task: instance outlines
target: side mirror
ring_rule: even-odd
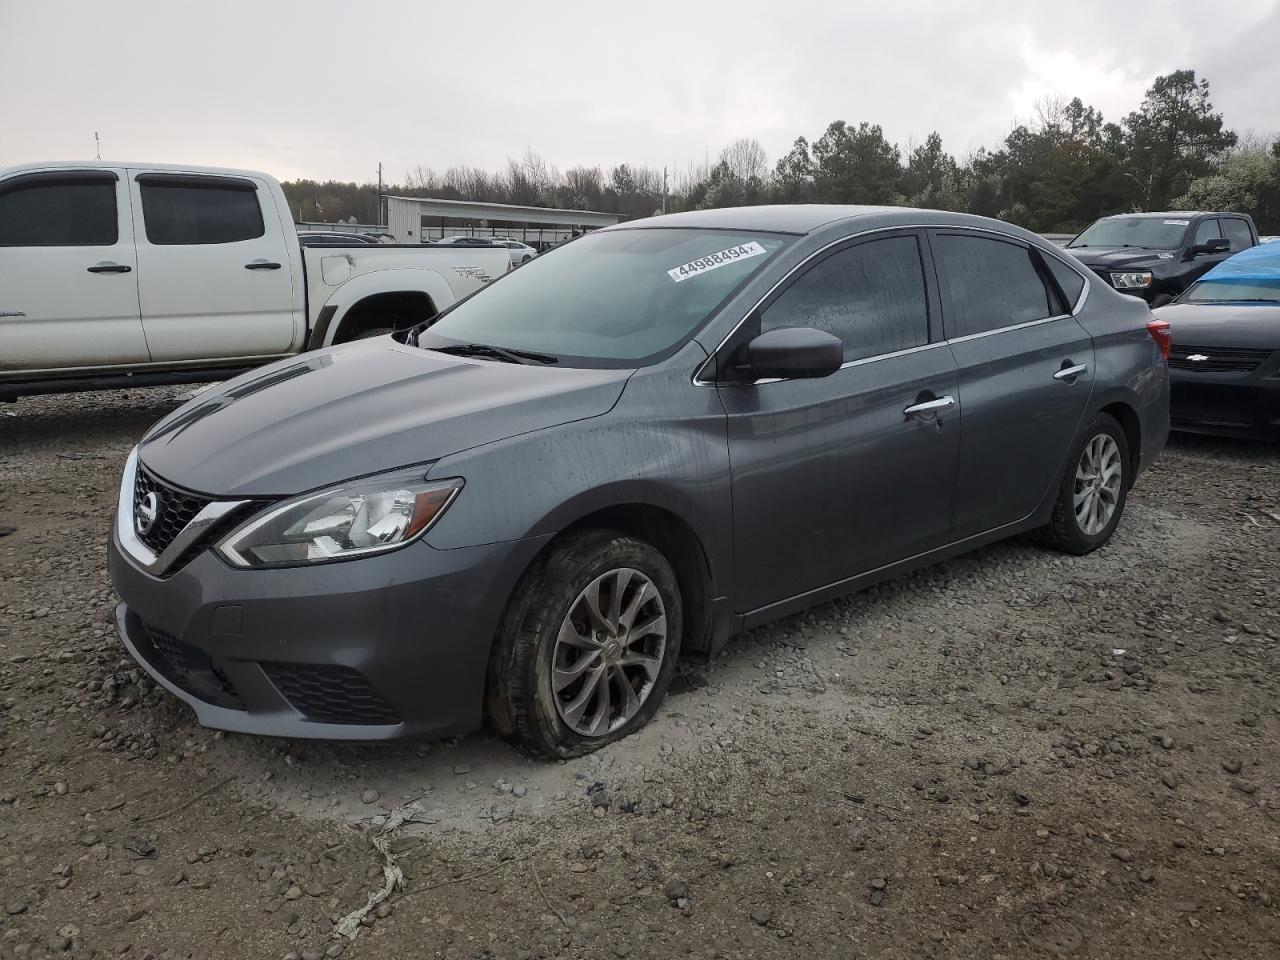
[[[1211,238],[1202,244],[1194,245],[1191,249],[1192,255],[1205,254],[1214,254],[1226,252],[1230,249],[1230,241],[1225,238]]]
[[[840,368],[844,357],[843,344],[836,336],[813,328],[796,327],[772,330],[758,336],[748,343],[745,352],[751,375],[759,379],[770,378],[789,379],[826,377]]]

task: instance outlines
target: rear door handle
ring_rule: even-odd
[[[950,396],[944,396],[939,398],[914,404],[905,408],[903,412],[906,417],[925,417],[952,408],[955,404],[954,398]]]
[[[1053,379],[1061,381],[1074,382],[1075,379],[1088,371],[1088,363],[1064,367],[1053,374]]]
[[[270,262],[263,260],[255,260],[255,261],[245,264],[245,268],[251,270],[275,270],[281,268],[281,264],[277,262]]]
[[[97,274],[108,273],[124,273],[131,272],[132,267],[128,265],[118,264],[110,262],[103,262],[87,268],[88,272]]]

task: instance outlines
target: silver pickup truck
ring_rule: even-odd
[[[0,401],[21,395],[225,379],[248,368],[306,350],[390,332],[432,316],[512,268],[507,249],[497,247],[368,245],[304,247],[300,244],[283,190],[273,177],[258,172],[171,165],[93,162],[32,164],[0,170]]]

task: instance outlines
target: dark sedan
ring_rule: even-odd
[[[1280,441],[1280,245],[1262,245],[1238,254],[1205,275],[1173,304],[1159,309],[1156,314],[1171,323],[1174,341],[1170,357],[1171,417],[1174,430]]]
[[[1121,519],[1130,485],[1161,451],[1168,431],[1167,327],[1142,302],[1112,291],[1066,253],[1021,228],[974,216],[907,209],[800,205],[703,211],[641,220],[592,233],[539,257],[414,330],[283,360],[205,392],[151,428],[127,461],[108,553],[120,632],[131,655],[210,727],[277,735],[346,739],[455,734],[488,724],[541,756],[576,756],[634,731],[658,710],[680,656],[709,658],[735,633],[1002,538],[1035,530],[1054,548],[1082,555],[1107,543]]]

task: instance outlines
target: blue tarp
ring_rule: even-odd
[[[1200,282],[1267,282],[1271,283],[1280,282],[1280,240],[1250,248],[1240,252],[1217,265],[1200,278]]]

